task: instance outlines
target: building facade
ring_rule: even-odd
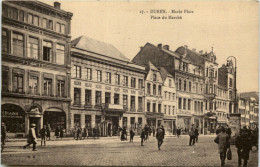
[[[31,123],[36,123],[36,132],[38,133],[43,124],[49,125],[53,131],[58,125],[68,129],[70,98],[69,90],[70,76],[70,51],[69,47],[71,38],[70,33],[72,13],[64,11],[60,9],[60,3],[55,2],[54,7],[37,1],[3,1],[2,4],[2,105],[2,120],[6,125],[8,135],[16,137],[25,135],[28,131]]]
[[[138,66],[132,63],[113,46],[109,44],[92,39],[85,36],[82,36],[72,41],[71,54],[71,65],[72,69],[71,74],[71,93],[72,97],[71,112],[71,124],[70,128],[71,130],[76,126],[83,128],[87,127],[90,133],[95,127],[99,129],[102,136],[112,135],[116,135],[119,127],[125,127],[129,130],[130,129],[140,130],[146,122],[144,112],[144,80],[146,72],[144,67]]]

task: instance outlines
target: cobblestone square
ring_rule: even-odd
[[[46,147],[39,146],[39,140],[38,143],[38,151],[36,152],[31,151],[31,148],[21,149],[25,142],[6,142],[6,148],[2,154],[2,164],[9,165],[68,165],[79,166],[83,165],[90,166],[96,165],[101,166],[220,166],[219,156],[217,146],[213,141],[215,136],[200,136],[199,141],[194,147],[188,146],[189,139],[188,135],[181,138],[171,137],[172,136],[166,137],[162,146],[161,150],[158,150],[155,137],[150,137],[148,142],[145,142],[143,148],[140,144],[140,136],[135,136],[133,144],[128,141],[121,141],[116,137],[108,138],[77,140],[49,141]],[[250,159],[248,165],[253,167],[258,166],[258,153],[254,147],[250,154]],[[226,166],[237,166],[237,159],[236,148],[232,144],[231,148],[233,157],[232,160],[226,160]]]

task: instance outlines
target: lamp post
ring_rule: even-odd
[[[235,93],[234,102],[235,100],[234,107],[234,113],[238,113],[237,110],[237,92],[236,83],[236,79],[237,75],[236,77],[237,68],[236,64],[237,62],[236,58],[233,56],[229,56],[227,59],[228,62],[228,59],[232,59],[232,57],[235,61],[235,65],[234,78],[234,95]]]

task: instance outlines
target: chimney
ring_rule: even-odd
[[[158,44],[158,48],[161,49],[162,49],[162,44]]]
[[[188,49],[188,46],[186,45],[183,46],[185,47],[183,48]]]
[[[58,2],[54,2],[54,8],[59,9],[60,9],[60,5],[62,5]]]
[[[165,45],[164,44],[163,49],[169,50],[169,45]]]
[[[201,50],[198,52],[202,55],[203,54],[203,50]]]
[[[196,49],[194,48],[193,47],[192,51],[196,52]]]

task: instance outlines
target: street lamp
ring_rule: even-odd
[[[235,65],[234,78],[234,87],[235,95],[234,102],[235,100],[234,107],[234,113],[238,113],[237,110],[237,93],[236,82],[236,78],[237,66],[236,65],[237,61],[235,57],[233,56],[229,56],[227,59],[227,63],[228,61],[228,59],[232,59],[232,57],[235,61]]]

